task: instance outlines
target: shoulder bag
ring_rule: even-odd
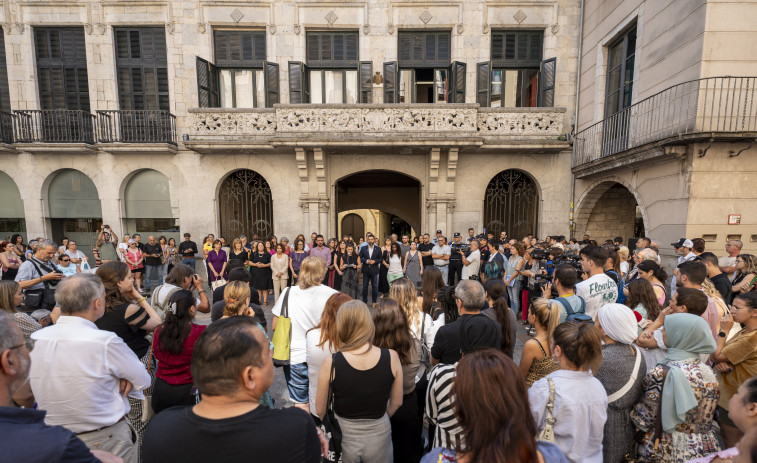
[[[537,440],[551,443],[555,442],[553,426],[556,422],[553,412],[554,411],[555,391],[555,386],[553,381],[551,378],[547,378],[549,386],[549,398],[546,406],[547,412],[547,417],[545,426],[537,436]]]
[[[321,426],[325,436],[329,443],[329,449],[324,461],[333,462],[337,462],[341,461],[341,443],[342,435],[341,428],[336,417],[334,409],[334,397],[332,384],[334,379],[335,369],[335,356],[338,354],[332,354],[332,362],[329,380],[329,385],[326,411]]]
[[[214,291],[219,287],[227,284],[227,281],[221,276],[219,276],[216,280],[211,283],[211,289]]]
[[[28,289],[24,291],[24,296],[23,305],[30,309],[46,309],[51,310],[56,306],[55,295],[55,288],[47,281],[42,281],[44,289],[35,289],[37,290]],[[57,272],[60,273],[58,269],[54,264],[50,263],[51,269],[42,265],[42,267],[46,272],[45,274]],[[44,275],[33,258],[27,260],[32,264],[40,278]],[[54,284],[57,285],[57,280]]]
[[[635,455],[625,455],[622,463],[662,463],[666,461],[664,456],[657,452],[658,451],[660,440],[663,434],[661,410],[662,408],[662,396],[665,382],[669,367],[666,365],[660,365],[662,369],[662,380],[659,395],[660,399],[655,416],[654,430],[651,438],[654,443],[653,452],[650,459],[644,460]]]
[[[431,367],[430,359],[431,357],[429,349],[426,344],[425,325],[425,318],[427,314],[423,313],[422,318],[421,335],[420,339],[421,349],[421,357],[420,361],[423,368],[423,371],[416,375],[416,383],[426,372],[430,371]]]
[[[640,349],[636,347],[635,352],[635,362],[634,367],[629,379],[626,384],[617,391],[609,396],[608,397],[608,404],[615,402],[628,393],[635,383],[637,379],[640,367],[641,361],[641,356]],[[634,350],[632,346],[628,346],[633,350]]]
[[[142,408],[141,421],[143,423],[147,423],[153,418],[155,414],[153,408],[151,404],[152,396],[145,394],[145,397],[141,401],[141,410]],[[153,346],[155,341],[154,338],[151,342],[149,351],[147,368],[148,376],[151,372],[151,367],[153,359]]]
[[[163,285],[159,285],[153,292],[151,299],[151,303],[152,307],[160,317],[163,321],[165,318],[166,312],[170,302],[173,295],[181,289],[179,286],[170,290],[165,299],[161,302],[158,297],[159,292],[162,290]]]
[[[281,313],[277,321],[276,328],[273,334],[272,340],[274,347],[273,360],[274,366],[284,366],[290,364],[290,353],[292,330],[291,321],[288,310],[288,300],[291,290],[291,286],[285,290]]]

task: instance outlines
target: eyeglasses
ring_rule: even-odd
[[[70,259],[62,259],[59,261],[64,262],[70,262]]]
[[[8,350],[16,349],[17,348],[23,347],[25,346],[30,353],[33,349],[35,344],[35,340],[30,338],[26,339],[24,343],[8,348]]]

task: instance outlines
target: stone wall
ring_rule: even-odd
[[[634,197],[626,188],[619,184],[615,184],[606,190],[596,203],[589,217],[584,233],[588,234],[600,244],[609,239],[613,239],[618,236],[622,237],[625,242],[634,235],[634,225],[636,214],[636,201]]]

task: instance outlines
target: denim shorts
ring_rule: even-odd
[[[308,367],[306,363],[300,363],[298,364],[285,365],[283,369],[290,397],[295,403],[301,404],[305,404],[309,403],[309,390]]]

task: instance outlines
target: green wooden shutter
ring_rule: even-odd
[[[289,84],[290,104],[301,104],[310,102],[309,93],[309,89],[307,71],[307,66],[301,62],[290,61],[288,64],[289,80]]]
[[[506,30],[504,31],[493,31],[491,34],[491,61],[496,67],[513,68],[535,68],[539,66],[542,60],[543,46],[543,30],[528,30],[522,31]]]
[[[372,102],[372,62],[370,61],[361,61],[358,68],[359,72],[360,96],[359,102],[361,103],[368,104]]]
[[[384,103],[398,103],[398,61],[392,61],[383,63],[384,75]]]
[[[399,65],[404,68],[417,67],[446,67],[450,66],[451,47],[451,32],[447,31],[400,31],[398,35],[398,57]]]
[[[452,91],[451,98],[448,98],[448,102],[453,103],[465,103],[466,72],[466,63],[454,61],[451,66],[451,84],[449,87]]]
[[[550,58],[542,62],[539,78],[539,91],[538,106],[545,107],[554,107],[554,93],[556,69],[556,58]]]
[[[220,107],[220,98],[218,86],[218,72],[216,66],[200,57],[196,57],[197,82],[198,90],[198,100],[199,107],[203,108]]]
[[[266,61],[264,78],[265,78],[266,98],[265,107],[272,107],[280,102],[279,64]]]
[[[477,63],[476,83],[477,81],[477,103],[482,107],[489,107],[491,104],[490,98],[491,82],[491,71],[492,67],[491,62],[485,62]]]

